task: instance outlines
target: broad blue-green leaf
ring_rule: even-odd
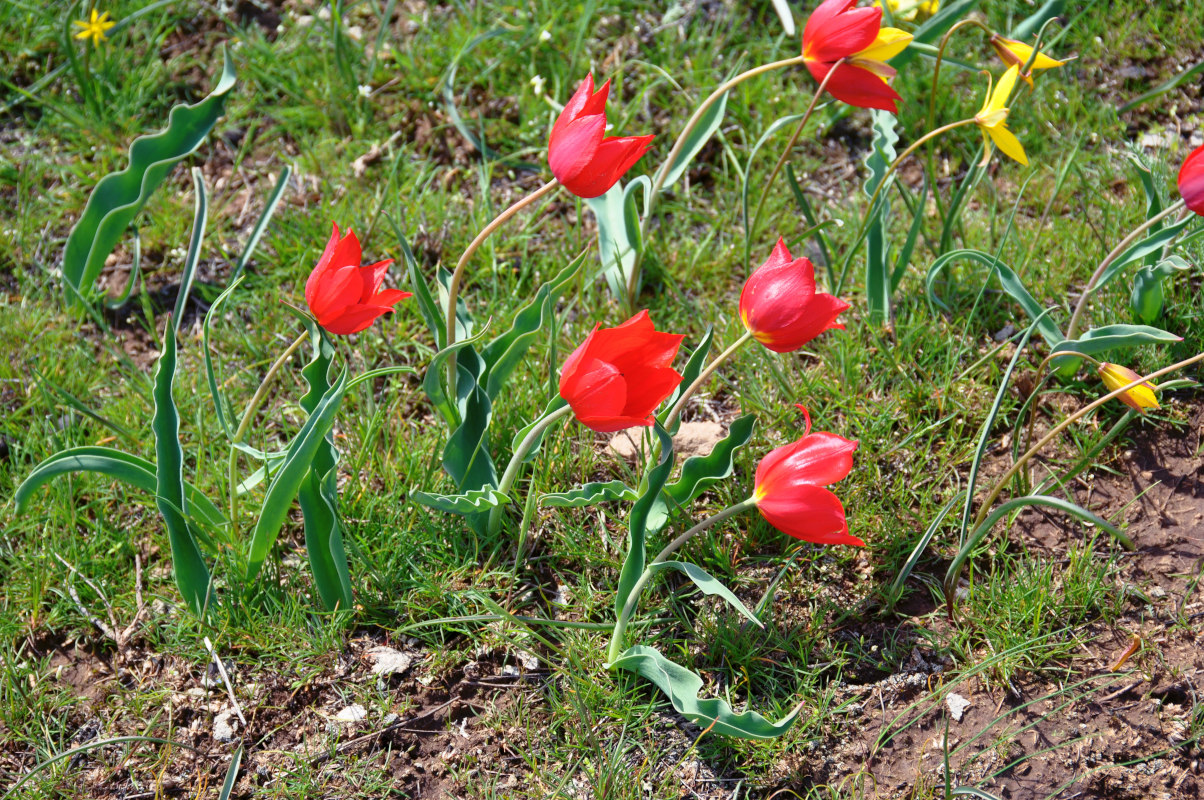
[[[699,566],[686,562],[672,561],[653,563],[649,568],[655,571],[673,569],[682,572],[701,590],[708,595],[719,596],[740,613],[759,627],[764,628],[763,623],[745,606],[741,600],[717,579],[712,576]]]
[[[616,500],[633,501],[638,497],[637,492],[618,479],[606,482],[591,482],[565,492],[543,494],[539,498],[539,504],[545,507],[568,508],[579,508]]]
[[[664,426],[669,414],[680,398],[682,393],[696,380],[704,367],[712,345],[713,337],[713,326],[708,325],[703,337],[689,358],[682,372],[682,380],[664,405],[664,409],[656,419]],[[680,418],[674,422],[674,426],[670,433],[675,433],[680,424]]]
[[[87,303],[96,298],[94,284],[108,256],[114,249],[126,229],[174,165],[197,149],[223,112],[226,99],[235,82],[234,66],[228,52],[223,51],[224,64],[222,74],[216,86],[206,98],[193,105],[177,105],[171,109],[167,128],[157,133],[139,137],[129,146],[130,162],[126,169],[106,176],[99,181],[89,197],[82,215],[70,233],[65,247],[62,269],[64,282],[67,286],[67,302],[77,308],[81,296]]]
[[[1179,221],[1165,225],[1161,230],[1135,243],[1127,249],[1111,263],[1098,280],[1093,291],[1097,291],[1109,282],[1125,267],[1148,256],[1158,253],[1177,236],[1185,228],[1198,218],[1193,214]]]
[[[409,492],[408,498],[420,504],[439,511],[463,515],[476,514],[510,502],[510,497],[493,486],[487,486],[467,491],[461,494],[443,495],[413,490]]]
[[[148,460],[109,448],[85,446],[61,451],[49,457],[34,468],[17,489],[13,498],[18,516],[24,514],[31,494],[59,475],[80,472],[89,472],[103,474],[142,490],[153,496],[157,492],[156,466]],[[214,528],[223,526],[226,522],[225,516],[200,490],[186,482],[183,487],[188,511],[197,521]]]
[[[532,429],[544,420],[547,416],[564,407],[568,403],[557,393],[549,402],[543,411],[538,415],[527,425],[517,431],[512,438],[510,449],[515,452]],[[540,452],[543,440],[546,436],[549,429],[545,428],[541,435],[530,445],[523,463],[533,461]]]
[[[645,569],[647,560],[646,543],[648,534],[658,532],[664,525],[668,517],[666,504],[662,496],[662,491],[674,464],[673,440],[661,425],[655,425],[654,430],[658,439],[660,452],[658,462],[647,471],[642,493],[633,505],[629,515],[629,550],[620,573],[615,602],[616,619],[620,616],[629,596]]]
[[[585,200],[586,205],[592,210],[597,220],[599,254],[602,266],[601,272],[614,296],[625,297],[629,278],[643,246],[641,237],[639,212],[636,206],[636,189],[642,189],[644,197],[644,209],[648,206],[651,184],[646,176],[639,176],[624,187],[620,180],[602,196]]]
[[[485,365],[474,349],[469,348],[460,352],[457,362],[458,373],[457,390],[461,397],[458,407],[462,422],[451,432],[443,452],[442,466],[455,482],[456,488],[461,491],[498,485],[498,477],[490,450],[489,430],[492,414],[492,401],[478,381]]]
[[[155,436],[156,464],[156,504],[164,520],[168,532],[176,581],[183,599],[197,616],[205,614],[210,592],[210,578],[208,570],[186,518],[188,507],[185,501],[183,473],[183,454],[179,440],[179,417],[172,393],[176,366],[176,340],[174,322],[169,320],[165,331],[163,349],[157,364],[154,387],[154,413],[151,426]]]
[[[353,600],[349,571],[343,544],[341,524],[338,513],[337,467],[339,454],[329,429],[318,447],[298,490],[298,500],[302,511],[307,554],[315,586],[326,610],[351,609]],[[322,399],[331,389],[329,376],[335,353],[333,345],[317,325],[310,322],[308,326],[314,356],[301,372],[309,388],[300,401],[301,408],[311,416],[317,411]]]
[[[424,393],[444,418],[449,427],[453,429],[460,425],[462,419],[458,404],[448,397],[443,382],[444,364],[451,355],[472,347],[483,339],[488,329],[488,323],[481,330],[471,337],[456,341],[452,346],[441,350],[434,355],[427,367],[423,382]],[[458,394],[463,392],[458,380],[457,387]],[[471,359],[479,359],[474,350]]]
[[[1149,324],[1153,322],[1161,315],[1165,300],[1161,281],[1177,272],[1190,269],[1190,265],[1179,256],[1171,256],[1152,266],[1147,266],[1139,269],[1135,276],[1131,294],[1131,305],[1136,316],[1144,323]]]
[[[309,471],[317,451],[323,444],[341,404],[347,380],[345,368],[338,380],[320,399],[306,422],[290,444],[286,458],[269,485],[253,532],[248,556],[247,577],[248,584],[254,580],[271,550],[288,514],[289,509]]]
[[[1040,319],[1038,330],[1048,345],[1054,346],[1066,338],[1048,316],[1042,317],[1043,309],[1029,293],[1013,270],[995,257],[982,251],[971,249],[962,249],[950,252],[936,259],[930,267],[926,277],[926,291],[930,303],[944,310],[949,310],[948,306],[937,297],[935,290],[935,284],[942,270],[952,262],[965,259],[977,261],[991,269],[998,275],[1002,287],[1006,293],[1014,299],[1031,319]]]
[[[1087,355],[1096,356],[1118,349],[1130,348],[1146,344],[1164,344],[1182,341],[1181,337],[1160,329],[1144,325],[1117,324],[1095,328],[1086,332],[1075,341],[1066,340],[1051,348],[1051,354],[1067,351],[1079,352]],[[1063,378],[1072,376],[1078,368],[1081,359],[1071,356],[1052,359],[1051,364]]]
[[[1022,41],[1026,41],[1040,30],[1049,20],[1062,15],[1066,4],[1066,0],[1047,0],[1038,10],[1021,21],[1011,29],[1010,37]]]
[[[585,260],[586,254],[584,250],[558,274],[539,288],[531,302],[520,309],[515,316],[511,328],[484,347],[481,352],[485,365],[485,381],[487,395],[496,399],[533,342],[551,323],[556,301],[564,291],[576,278]]]
[[[730,476],[734,469],[733,459],[736,452],[750,440],[755,424],[755,415],[749,414],[739,418],[732,423],[726,436],[716,444],[708,455],[691,457],[684,462],[679,479],[664,489],[671,509],[681,508],[686,506],[710,486]]]
[[[895,143],[899,140],[895,128],[896,117],[889,112],[875,109],[872,113],[873,137],[871,151],[865,162],[869,174],[863,187],[866,197],[876,196],[875,206],[869,210],[871,216],[865,231],[866,257],[865,278],[868,305],[871,318],[881,322],[889,322],[891,312],[891,268],[889,263],[886,236],[890,213],[889,195],[891,178],[886,177],[888,166],[896,157]]]
[[[667,161],[660,169],[666,173],[662,184],[662,189],[668,189],[684,174],[690,163],[720,127],[725,113],[729,93],[725,92],[707,108],[687,137],[683,146],[671,165]]]
[[[793,725],[801,708],[801,704],[780,720],[773,723],[752,710],[736,714],[725,701],[717,698],[702,699],[698,697],[703,685],[701,678],[689,670],[668,660],[655,648],[637,645],[627,650],[609,667],[625,669],[637,673],[657,686],[670,700],[676,710],[702,727],[716,733],[737,738],[757,740],[771,739],[783,734]]]

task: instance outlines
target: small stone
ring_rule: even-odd
[[[413,657],[406,653],[384,646],[378,646],[367,651],[367,655],[373,662],[372,673],[378,675],[404,674],[413,664]]]
[[[228,707],[215,716],[213,726],[213,737],[216,741],[228,743],[236,740],[236,727],[239,723],[235,710],[231,707]]]
[[[367,717],[368,712],[361,704],[353,704],[338,712],[335,718],[337,722],[352,723],[360,721]]]
[[[954,721],[961,722],[966,709],[971,705],[971,702],[959,694],[951,693],[946,698],[946,704]]]

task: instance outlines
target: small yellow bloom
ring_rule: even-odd
[[[1016,66],[1021,69],[1027,64],[1033,53],[1033,48],[1022,42],[993,34],[989,42],[1005,64],[1011,66]],[[1031,87],[1033,86],[1032,73],[1038,70],[1044,70],[1063,66],[1065,62],[1057,60],[1038,52],[1027,72],[1019,75]]]
[[[1116,398],[1131,408],[1143,414],[1146,408],[1160,408],[1153,390],[1148,382],[1143,382],[1125,391]],[[1135,372],[1125,367],[1109,363],[1103,363],[1099,368],[1098,372],[1099,376],[1109,391],[1116,391],[1142,377]]]
[[[1009,109],[1005,106],[1011,93],[1019,73],[1019,66],[1013,65],[1000,79],[988,96],[981,111],[973,118],[983,134],[988,159],[993,144],[1010,157],[1022,164],[1029,165],[1023,148],[1018,139],[1005,127]]]
[[[74,37],[81,40],[92,39],[94,47],[98,47],[102,41],[107,40],[107,31],[117,23],[110,21],[108,11],[99,14],[93,7],[89,21],[77,20],[72,23],[82,29]]]
[[[940,0],[886,0],[886,5],[889,9],[893,18],[897,20],[922,22],[934,15],[939,10]],[[882,8],[882,0],[875,0],[873,7]]]

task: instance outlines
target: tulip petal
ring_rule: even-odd
[[[846,545],[865,546],[862,540],[849,534],[844,508],[838,498],[830,491],[821,487],[808,485],[799,487],[789,494],[781,494],[758,499],[757,506],[764,518],[776,529],[798,539],[824,545],[842,544]]]
[[[620,370],[625,371],[647,368],[659,368],[668,366],[675,357],[684,336],[655,331],[654,325],[648,314],[647,310],[643,310],[624,323],[613,328],[599,329],[593,337],[592,352],[605,354],[606,359],[616,365]]]
[[[319,276],[314,297],[306,299],[310,310],[324,327],[324,320],[338,316],[345,309],[358,303],[360,298],[362,283],[357,265],[348,265],[329,269]]]
[[[582,115],[582,111],[594,93],[593,74],[589,73],[581,82],[562,110],[552,130],[567,124]]]
[[[1188,208],[1197,214],[1204,215],[1204,145],[1193,150],[1185,160],[1178,174],[1177,183],[1179,191]]]
[[[587,168],[581,169],[572,182],[569,190],[575,195],[586,199],[600,196],[608,191],[647,151],[654,135],[628,137],[605,137],[598,146]]]
[[[637,380],[628,381],[626,385],[626,399],[624,411],[633,416],[647,417],[676,389],[683,379],[682,375],[670,367],[642,371]]]
[[[879,62],[885,62],[902,52],[911,42],[914,36],[897,28],[885,27],[880,29],[876,37],[869,47],[855,54],[856,59]]]
[[[624,414],[627,398],[627,383],[623,375],[614,365],[596,358],[587,358],[580,366],[575,375],[572,385],[568,387],[562,386],[562,390],[567,388],[570,393],[569,403],[578,417],[604,417]]]
[[[758,466],[755,481],[757,498],[784,492],[788,493],[802,485],[828,485],[844,479],[852,468],[852,455],[859,443],[828,432],[813,432],[790,444],[774,449],[763,458]]]
[[[986,128],[987,133],[1002,152],[1022,164],[1027,166],[1029,162],[1022,146],[1018,139],[1003,124]]]
[[[337,335],[348,335],[361,332],[371,326],[376,319],[394,310],[391,306],[356,305],[330,320],[320,322],[329,333]]]
[[[308,304],[312,306],[311,298],[316,289],[320,275],[329,267],[330,261],[340,237],[338,226],[334,223],[332,233],[314,269],[308,277],[305,289],[305,294]]]
[[[829,16],[813,29],[809,20],[804,32],[803,54],[820,61],[830,62],[852,55],[869,47],[875,40],[880,28],[882,11],[871,7],[850,8],[851,3],[841,0],[836,3],[826,3],[816,10],[816,14],[826,5],[844,5],[844,9],[839,13]],[[811,30],[811,36],[806,35]]]
[[[366,265],[360,268],[360,275],[363,287],[360,302],[368,303],[377,291],[387,273],[389,266],[393,263],[393,259],[387,259],[371,265]]]
[[[550,167],[555,177],[571,191],[579,175],[588,168],[602,142],[606,121],[603,115],[592,115],[576,119],[562,127],[555,128],[549,142],[548,158]]]
[[[865,68],[846,63],[836,67],[836,73],[828,80],[827,89],[834,98],[849,105],[864,108],[873,108],[897,113],[897,101],[902,98],[880,77]],[[821,75],[817,80],[823,80]]]

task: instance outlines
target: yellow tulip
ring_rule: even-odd
[[[1116,398],[1128,406],[1139,412],[1144,414],[1147,407],[1156,409],[1160,407],[1153,390],[1149,383],[1143,382],[1125,391]],[[1114,391],[1128,385],[1142,376],[1124,366],[1108,363],[1102,363],[1098,371],[1099,376],[1109,390]]]
[[[993,34],[989,42],[1005,64],[1011,66],[1015,66],[1021,69],[1027,64],[1034,51],[1032,47],[1022,42]],[[1031,87],[1033,86],[1032,73],[1040,70],[1044,70],[1063,66],[1065,62],[1057,60],[1038,52],[1029,67],[1028,72],[1020,73],[1020,77]]]
[[[1025,165],[1029,164],[1023,148],[1018,139],[1005,127],[1009,110],[1006,105],[1019,73],[1019,66],[1013,65],[1000,79],[994,88],[989,92],[981,110],[973,119],[983,133],[988,158],[993,143],[1009,157]]]

